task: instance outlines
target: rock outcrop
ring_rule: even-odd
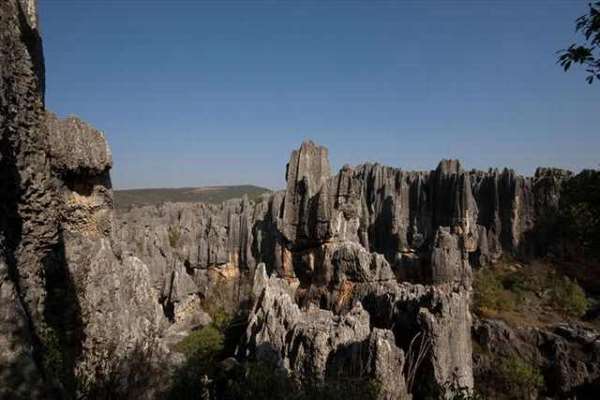
[[[264,263],[266,272],[288,286],[289,299],[300,311],[317,309],[331,313],[331,322],[360,306],[370,315],[371,326],[389,331],[395,338],[395,345],[405,356],[413,338],[418,336],[430,342],[431,349],[422,371],[441,386],[452,380],[461,386],[472,387],[470,352],[470,314],[471,266],[493,262],[505,254],[525,257],[549,251],[551,240],[540,240],[540,232],[550,233],[555,227],[560,182],[569,174],[558,170],[538,170],[534,178],[523,178],[510,171],[464,171],[457,160],[443,160],[435,170],[427,172],[408,172],[375,164],[367,164],[354,168],[345,165],[337,175],[331,176],[326,149],[307,141],[291,156],[287,168],[287,190],[266,195],[256,205],[244,199],[227,202],[219,206],[196,204],[172,204],[134,209],[119,215],[118,235],[126,253],[140,258],[148,266],[164,312],[171,325],[170,332],[179,334],[200,324],[195,318],[205,304],[219,303],[230,309],[250,306],[254,313],[269,313],[257,309],[253,302],[262,294],[252,290],[252,283],[258,263]],[[305,373],[284,362],[287,369],[296,374]],[[323,370],[306,377],[326,376],[328,371]],[[285,355],[288,344],[276,350]],[[382,308],[388,310],[387,317],[380,313]],[[382,298],[390,303],[384,308]],[[244,356],[258,356],[247,351]],[[246,337],[248,344],[256,338]]]
[[[322,381],[339,376],[380,381],[382,399],[425,397],[430,386],[443,391],[449,383],[469,389],[473,387],[471,347],[471,266],[494,262],[504,254],[526,257],[557,251],[552,238],[556,227],[560,185],[570,174],[561,170],[539,169],[533,178],[522,177],[509,170],[465,171],[457,160],[443,160],[434,171],[410,172],[374,164],[345,167],[332,176],[326,149],[308,140],[292,153],[286,172],[287,189],[264,196],[256,203],[241,198],[218,205],[172,204],[135,208],[115,216],[110,179],[111,155],[103,134],[76,117],[60,119],[44,109],[44,67],[35,0],[4,0],[0,5],[0,208],[0,397],[34,398],[119,395],[137,384],[137,397],[148,397],[163,384],[156,365],[170,366],[181,361],[170,346],[195,329],[210,322],[207,307],[246,311],[248,324],[237,348],[238,358],[270,362],[302,381]],[[537,353],[553,347],[559,367],[548,366],[567,393],[598,378],[593,356],[574,360],[564,348],[584,353],[591,345],[582,333],[559,327],[553,332],[527,332],[542,344]],[[497,330],[481,325],[476,330],[491,348],[498,339]],[[578,374],[566,374],[567,365],[577,365]]]
[[[267,275],[265,267],[262,263],[256,273],[254,292],[259,294],[247,328],[246,342],[243,346],[246,352],[254,355],[259,359],[291,371],[304,382],[311,382],[340,376],[361,378],[369,377],[382,383],[382,398],[397,399],[408,397],[404,381],[401,376],[404,366],[404,352],[396,346],[393,333],[389,330],[371,328],[369,313],[358,303],[344,315],[337,315],[330,311],[311,306],[302,310],[294,301],[292,295],[293,288],[289,286],[285,279]]]
[[[153,333],[159,330],[162,316],[157,294],[153,292],[148,268],[136,257],[122,257],[113,235],[114,218],[109,173],[111,158],[104,136],[75,117],[62,120],[44,110],[44,65],[35,0],[7,0],[0,3],[0,52],[1,56],[0,89],[0,258],[0,398],[75,398],[75,393],[91,389],[85,385],[101,376],[108,376],[110,364],[118,365],[118,357],[127,355],[129,350],[150,340]]]
[[[474,360],[477,380],[484,388],[493,392],[499,387],[497,372],[500,360],[509,357],[519,357],[541,372],[545,382],[542,395],[554,398],[564,398],[591,399],[596,397],[600,386],[600,336],[598,332],[580,324],[560,324],[544,327],[511,327],[502,321],[494,320],[478,320],[474,326],[474,339],[480,349],[474,356]]]
[[[49,325],[45,322],[44,304],[48,301],[47,290],[47,276],[48,260],[59,243],[57,193],[57,183],[50,172],[49,161],[44,150],[44,140],[46,133],[44,118],[43,90],[44,86],[42,43],[38,28],[35,2],[31,0],[8,0],[0,3],[0,51],[2,67],[0,71],[0,228],[0,308],[1,322],[0,379],[3,383],[0,389],[0,396],[5,397],[13,392],[17,395],[42,397],[48,394],[47,387],[43,386],[42,375],[35,360],[37,349],[45,345],[42,335]]]

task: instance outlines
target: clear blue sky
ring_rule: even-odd
[[[421,1],[311,1],[95,0],[40,0],[47,69],[47,107],[62,116],[76,114],[106,133],[114,156],[113,181],[115,188],[200,186],[204,185],[250,183],[276,188],[283,187],[285,167],[290,152],[307,137],[327,146],[334,169],[370,160],[407,169],[433,169],[441,158],[460,158],[467,168],[510,167],[530,175],[538,165],[571,168],[598,167],[600,160],[600,83],[588,86],[583,71],[563,72],[555,63],[557,50],[575,41],[574,19],[586,11],[587,0]]]

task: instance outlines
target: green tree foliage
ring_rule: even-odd
[[[213,360],[223,348],[223,335],[215,326],[210,325],[193,332],[175,346],[176,350],[184,354],[188,358],[196,358],[203,359],[207,363]]]
[[[565,71],[569,70],[572,64],[579,64],[583,66],[588,74],[586,81],[591,84],[594,79],[600,79],[600,54],[598,54],[600,47],[600,1],[593,3],[589,3],[589,13],[580,17],[576,21],[576,31],[581,32],[585,39],[585,44],[572,44],[566,49],[560,51],[558,61]]]
[[[600,171],[596,170],[585,170],[572,178],[566,181],[561,190],[560,204],[561,220],[561,225],[564,239],[569,242],[576,244],[581,251],[580,256],[600,258]]]
[[[566,49],[559,51],[558,63],[562,66],[565,71],[569,70],[572,64],[579,64],[585,67],[589,75],[586,77],[586,81],[591,84],[594,79],[600,79],[600,55],[597,54],[600,47],[600,1],[593,3],[589,3],[589,13],[576,19],[576,31],[582,33],[585,39],[585,44],[572,44]]]

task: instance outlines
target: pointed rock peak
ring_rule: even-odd
[[[458,174],[463,172],[463,170],[460,161],[455,159],[442,159],[435,170],[442,174],[448,175],[449,174]]]
[[[297,183],[307,177],[310,193],[315,194],[321,186],[321,181],[331,176],[331,172],[328,157],[328,152],[327,148],[320,146],[309,140],[305,140],[298,150],[293,151],[288,164],[286,178],[288,185]]]
[[[552,178],[563,178],[571,176],[572,172],[568,170],[557,168],[542,167],[538,167],[535,171],[535,178],[551,177]]]
[[[22,12],[27,16],[29,26],[33,29],[38,29],[38,13],[37,0],[19,0]]]

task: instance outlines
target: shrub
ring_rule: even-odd
[[[185,363],[173,372],[171,386],[165,394],[163,398],[180,400],[189,399],[197,399],[199,394],[204,389],[202,379],[204,375],[214,377],[216,372],[216,365],[222,355],[224,338],[223,334],[212,324],[201,329],[194,331],[181,341],[175,345],[175,349],[185,355],[186,359]]]
[[[474,287],[474,311],[482,317],[500,317],[509,321],[515,318],[525,318],[526,322],[536,317],[532,310],[550,309],[559,314],[564,314],[577,318],[584,315],[588,307],[588,301],[584,291],[577,283],[556,270],[554,266],[542,263],[533,263],[518,269],[509,269],[500,267],[490,268],[485,268],[475,272]]]
[[[575,317],[581,317],[586,311],[588,307],[588,301],[583,290],[576,282],[571,280],[567,277],[560,277],[556,276],[551,291],[551,295],[553,303],[569,315]]]
[[[376,381],[365,378],[329,378],[324,381],[300,382],[287,374],[284,370],[265,362],[251,362],[243,365],[236,372],[235,376],[230,376],[228,380],[229,384],[225,389],[223,398],[239,400],[252,400],[257,399],[272,400],[376,400],[380,391],[380,386]]]
[[[492,268],[484,268],[475,272],[474,289],[474,301],[475,311],[480,314],[492,311],[509,311],[513,309],[515,305],[515,299],[513,294],[509,291],[505,289],[499,276]]]
[[[213,361],[218,354],[223,350],[223,335],[214,325],[210,325],[195,331],[194,331],[181,341],[175,345],[175,349],[184,354],[188,359],[195,358],[206,360],[208,362]]]
[[[208,307],[207,312],[211,316],[212,320],[212,325],[220,332],[224,334],[229,326],[232,320],[231,314],[226,311],[225,308],[218,306],[211,306],[213,307]]]
[[[169,226],[168,229],[168,237],[169,243],[172,248],[176,248],[179,244],[179,240],[181,239],[181,232],[179,228],[174,226]]]
[[[285,372],[267,363],[261,362],[249,362],[244,365],[239,367],[233,376],[228,381],[229,384],[225,387],[225,398],[229,398],[238,400],[255,399],[276,400],[288,398],[291,393],[297,393],[294,389],[292,382]]]
[[[538,368],[534,366],[522,359],[516,356],[509,356],[500,360],[499,367],[499,371],[500,377],[506,387],[507,393],[515,399],[528,399],[534,397],[537,393],[544,385],[544,381],[543,376]]]
[[[600,258],[600,171],[596,170],[585,170],[568,180],[562,185],[560,197],[560,211],[561,227],[563,239],[576,244],[579,251],[585,256]]]

